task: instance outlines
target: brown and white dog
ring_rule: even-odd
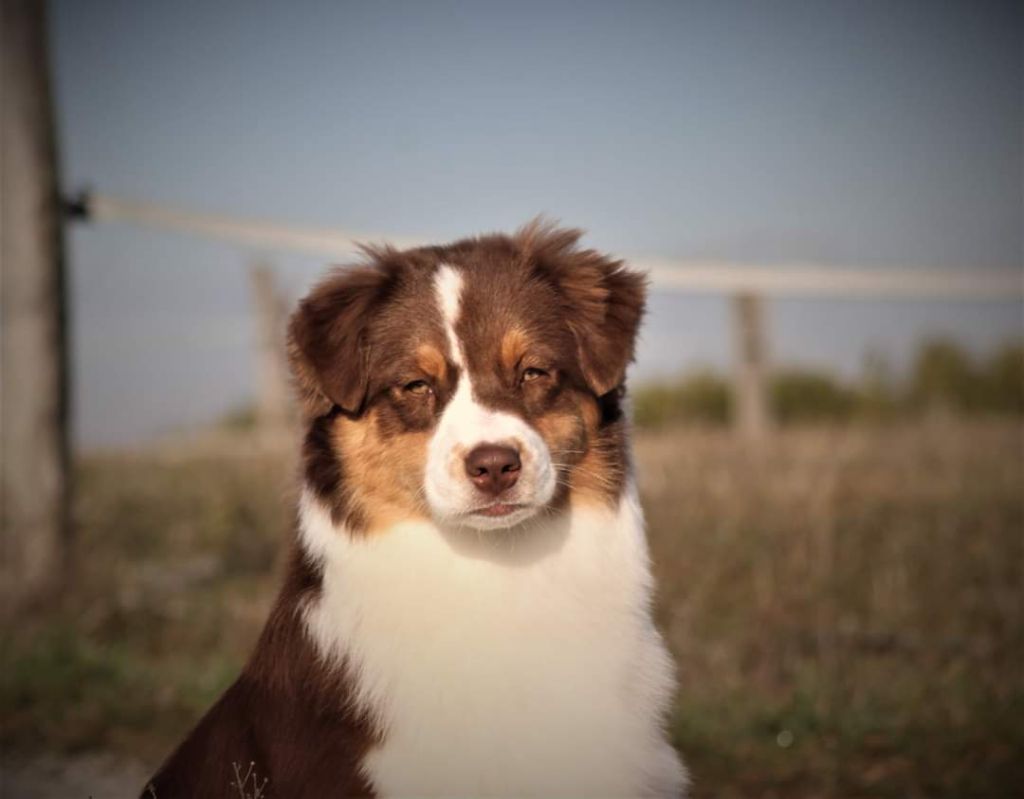
[[[645,279],[616,261],[577,246],[579,232],[534,222],[513,236],[494,235],[405,251],[369,248],[367,263],[328,276],[302,303],[290,322],[289,350],[308,425],[304,448],[304,484],[288,576],[250,662],[236,681],[153,778],[156,799],[228,796],[238,765],[268,797],[395,796],[635,797],[681,795],[686,774],[663,729],[673,688],[673,666],[651,618],[652,582],[640,508],[633,483],[627,424],[621,407],[624,379],[644,307]]]

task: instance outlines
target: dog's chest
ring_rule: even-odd
[[[637,795],[657,768],[660,710],[672,683],[664,650],[649,621],[646,552],[635,508],[618,512],[578,512],[569,520],[535,531],[529,541],[511,540],[494,549],[494,541],[451,540],[427,524],[400,526],[372,540],[336,540],[326,561],[323,597],[307,614],[310,631],[322,649],[347,658],[357,687],[357,701],[378,719],[385,738],[363,763],[369,777],[382,795]]]

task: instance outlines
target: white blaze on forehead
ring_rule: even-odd
[[[435,294],[444,323],[452,360],[460,370],[456,390],[445,408],[429,445],[425,482],[425,494],[433,512],[440,518],[460,521],[480,527],[508,526],[532,515],[551,500],[556,486],[554,470],[547,447],[538,432],[518,416],[486,407],[476,397],[463,345],[454,328],[462,311],[463,277],[456,268],[443,264],[437,271],[434,281]],[[469,480],[465,472],[464,458],[475,447],[485,443],[509,445],[519,450],[522,464],[519,479],[507,500],[524,506],[523,510],[510,516],[493,519],[486,517],[467,518],[466,514],[486,503]]]
[[[456,269],[448,265],[441,265],[435,277],[434,286],[444,323],[452,358],[456,365],[464,366],[464,359],[462,355],[461,344],[455,332],[454,327],[460,311],[461,304],[462,278]]]

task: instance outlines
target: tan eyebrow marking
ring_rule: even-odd
[[[501,361],[506,370],[511,371],[515,368],[521,358],[526,351],[530,341],[528,334],[520,327],[513,327],[505,333],[501,342],[500,355]]]
[[[443,354],[434,346],[427,344],[421,344],[416,351],[416,361],[419,368],[427,375],[440,382],[446,377],[447,367],[447,363]]]

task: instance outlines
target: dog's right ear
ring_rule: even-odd
[[[336,406],[350,414],[359,414],[366,399],[369,374],[369,346],[367,332],[370,321],[388,293],[391,282],[388,271],[378,266],[349,268],[335,273],[316,286],[300,303],[290,320],[288,332],[288,354],[303,413],[309,418],[323,415]]]

